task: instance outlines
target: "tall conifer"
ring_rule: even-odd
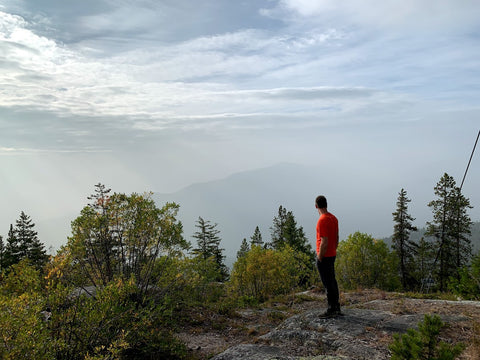
[[[245,237],[242,241],[239,251],[237,253],[237,260],[243,257],[247,254],[250,249],[250,247]]]
[[[261,246],[261,248],[264,244],[264,242],[262,238],[262,235],[258,226],[256,226],[256,227],[253,234],[250,239],[251,239],[251,241],[250,245],[254,245]]]
[[[193,236],[197,241],[197,248],[192,249],[194,254],[206,260],[211,257],[213,257],[217,265],[221,275],[221,280],[225,280],[228,276],[228,270],[224,262],[225,257],[223,254],[224,249],[220,249],[221,238],[217,235],[221,232],[217,228],[218,223],[213,224],[209,221],[199,217],[196,226],[198,229]]]
[[[39,268],[43,267],[49,259],[44,246],[38,238],[38,233],[34,230],[35,224],[33,223],[31,218],[22,211],[19,218],[16,222],[15,228],[11,224],[8,236],[4,255],[5,266],[8,267],[19,262],[24,259],[29,259],[33,265]]]
[[[459,269],[469,261],[471,257],[471,245],[469,240],[466,235],[470,234],[471,219],[467,214],[467,209],[471,208],[469,200],[464,197],[452,177],[445,173],[434,188],[437,199],[430,202],[428,205],[432,210],[433,214],[433,220],[427,223],[427,227],[426,236],[430,236],[435,238],[436,261],[437,275],[439,282],[439,287],[440,291],[446,290],[446,282],[450,276],[458,276]]]
[[[310,244],[309,244],[302,226],[297,226],[297,223],[292,211],[288,211],[283,206],[279,206],[278,215],[273,220],[273,224],[271,228],[271,240],[272,238],[271,246],[275,249],[280,249],[287,245],[298,251],[305,253],[313,257],[313,251]]]
[[[0,234],[0,273],[4,270],[5,266],[4,265],[4,259],[5,245],[3,239],[3,238]]]
[[[399,259],[400,272],[403,288],[407,290],[407,286],[412,285],[412,267],[417,250],[417,244],[410,240],[410,231],[417,231],[417,228],[411,224],[415,219],[408,212],[408,204],[411,200],[407,196],[407,192],[402,188],[399,194],[397,202],[397,210],[392,214],[395,225],[392,239],[393,243],[392,246],[398,255]]]

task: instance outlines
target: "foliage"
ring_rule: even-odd
[[[297,226],[297,223],[292,211],[288,211],[281,205],[278,210],[278,215],[273,220],[273,224],[271,228],[271,243],[267,244],[267,246],[276,250],[281,250],[285,247],[289,247],[302,258],[303,263],[302,263],[301,267],[310,269],[314,267],[315,259],[315,254],[306,236],[302,226]],[[311,281],[311,274],[299,276],[297,285],[304,286]]]
[[[406,334],[401,335],[397,334],[394,335],[394,342],[389,346],[392,353],[391,360],[453,360],[463,351],[464,345],[462,344],[451,345],[439,340],[440,331],[445,325],[437,315],[431,316],[425,314],[424,321],[418,324],[418,331],[413,329],[408,329]]]
[[[0,234],[0,275],[5,268],[4,258],[5,250],[5,245],[3,239],[3,238]]]
[[[279,250],[287,245],[296,251],[298,251],[310,255],[313,263],[313,251],[309,243],[302,226],[298,227],[297,223],[292,211],[288,211],[281,205],[278,210],[278,215],[273,220],[273,224],[271,228],[271,242],[270,246],[274,249]]]
[[[354,289],[360,287],[370,288],[374,287],[386,290],[396,290],[399,286],[398,269],[398,259],[395,253],[391,252],[383,241],[375,239],[371,236],[363,233],[357,232],[347,237],[346,241],[341,241],[337,250],[337,257],[336,266],[337,278],[341,286],[347,289]]]
[[[194,306],[208,304],[216,301],[224,295],[224,286],[216,281],[220,276],[218,266],[212,257],[205,260],[198,257],[191,258],[183,257],[162,257],[157,263],[153,274],[156,279],[156,283],[159,289],[162,289],[163,299],[164,305],[170,308],[171,317],[180,318],[188,313],[188,309]]]
[[[33,265],[40,269],[46,264],[49,258],[43,245],[38,238],[38,233],[34,230],[35,224],[33,223],[31,218],[22,211],[19,218],[16,222],[15,228],[12,224],[9,231],[6,245],[2,255],[3,268],[7,268],[14,264],[18,263],[24,259],[29,259]]]
[[[251,246],[253,245],[262,246],[264,245],[264,241],[263,240],[262,235],[258,226],[256,226],[256,227],[253,234],[250,238],[251,240],[250,244]]]
[[[196,293],[191,290],[201,288],[207,281],[203,275],[209,273],[204,269],[196,268],[181,256],[181,250],[187,248],[188,244],[182,237],[182,226],[176,219],[178,205],[167,204],[159,210],[148,196],[116,194],[108,197],[109,190],[99,183],[94,194],[90,199],[94,201],[83,209],[80,216],[72,222],[72,235],[67,245],[62,248],[47,266],[45,280],[41,279],[40,273],[25,260],[13,266],[10,273],[1,284],[0,299],[1,358],[62,359],[135,359],[158,358],[185,359],[186,349],[173,335],[177,322],[176,315],[191,304],[187,301]],[[211,297],[212,289],[204,289],[203,293]],[[45,320],[41,313],[46,311],[49,321]]]
[[[246,253],[250,250],[250,246],[247,241],[246,238],[244,238],[240,247],[240,248],[237,253],[237,260],[242,257],[246,255]]]
[[[308,264],[308,257],[306,254],[296,251],[287,245],[279,250],[261,248],[260,246],[253,245],[250,251],[236,261],[233,267],[230,282],[230,289],[234,295],[248,302],[263,301],[274,295],[283,294],[287,294],[296,288],[303,278],[312,278],[313,269],[305,265]]]
[[[480,251],[472,258],[471,265],[462,267],[459,271],[460,278],[455,277],[451,277],[448,286],[449,290],[465,299],[476,300],[480,300]]]
[[[142,359],[159,357],[174,358],[183,354],[185,350],[173,336],[170,328],[165,324],[165,304],[153,301],[154,297],[150,299],[138,299],[138,287],[133,278],[127,281],[120,278],[111,282],[106,286],[97,290],[94,296],[90,296],[77,294],[64,299],[63,308],[54,308],[51,323],[52,334],[57,343],[56,354],[56,359],[110,358],[116,354],[116,358]]]
[[[436,277],[438,281],[440,291],[446,290],[446,283],[449,277],[453,275],[459,277],[458,269],[467,264],[471,256],[471,242],[467,235],[469,235],[472,222],[467,213],[467,209],[471,208],[469,200],[462,195],[453,178],[445,173],[434,188],[437,199],[432,201],[427,205],[432,209],[433,215],[433,220],[427,223],[427,227],[426,236],[431,236],[435,238],[435,249],[437,253],[436,260],[438,264],[436,268]]]
[[[72,235],[69,240],[65,251],[69,253],[72,267],[71,271],[75,281],[82,281],[79,285],[105,286],[119,276],[129,279],[132,275],[143,294],[150,284],[150,277],[157,258],[165,254],[173,255],[188,247],[188,243],[182,238],[182,224],[175,219],[179,208],[175,203],[168,203],[159,210],[148,194],[144,195],[133,194],[129,196],[122,194],[114,194],[108,197],[108,192],[102,184],[96,184],[96,193],[89,198],[95,201],[83,209],[80,216],[72,222]]]
[[[417,252],[415,256],[415,266],[413,274],[414,278],[416,279],[415,283],[420,284],[420,290],[429,292],[434,285],[432,277],[433,270],[435,265],[434,261],[435,257],[435,251],[434,247],[432,243],[427,241],[423,237],[419,240],[417,248]]]
[[[412,288],[414,276],[412,276],[414,265],[414,258],[417,252],[417,244],[409,239],[410,231],[417,231],[417,228],[411,224],[415,220],[408,212],[408,204],[411,200],[407,196],[407,192],[402,188],[399,194],[397,202],[397,210],[392,214],[395,225],[394,226],[394,232],[392,238],[392,246],[399,258],[400,272],[403,289]]]
[[[12,265],[11,270],[5,280],[0,287],[0,339],[0,359],[53,359],[52,349],[49,343],[49,334],[47,324],[41,312],[45,310],[45,302],[41,292],[41,277],[39,271],[30,264],[29,260],[25,259],[16,264]]]
[[[220,248],[221,238],[217,235],[221,232],[217,228],[217,223],[213,224],[209,221],[199,217],[195,226],[199,229],[192,235],[197,241],[197,247],[193,249],[193,253],[205,261],[210,258],[213,258],[219,270],[218,274],[219,274],[217,281],[225,281],[228,277],[228,269],[224,263],[223,249]]]

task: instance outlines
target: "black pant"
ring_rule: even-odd
[[[334,265],[336,257],[335,256],[331,257],[324,257],[320,263],[317,258],[316,264],[320,275],[321,280],[326,290],[328,305],[328,310],[340,310],[338,285],[335,276],[335,270]]]

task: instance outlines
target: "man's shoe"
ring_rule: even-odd
[[[340,313],[339,311],[328,309],[328,310],[323,313],[324,314],[319,315],[319,318],[333,318],[339,315]]]

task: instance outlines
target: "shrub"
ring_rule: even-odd
[[[453,277],[449,279],[448,287],[450,291],[459,296],[463,298],[472,300],[476,300],[480,299],[480,251],[472,259],[470,266],[465,266],[459,270],[459,278]]]
[[[294,251],[290,246],[285,246],[281,250],[265,249],[258,246],[252,246],[252,249],[242,257],[237,260],[233,267],[230,283],[230,290],[244,301],[247,299],[250,304],[256,301],[262,302],[272,296],[282,294],[287,294],[297,287],[306,278],[310,278],[312,273],[312,267],[308,266],[308,255]]]
[[[45,299],[41,292],[41,281],[39,271],[29,264],[28,260],[22,260],[21,262],[12,266],[10,272],[0,287],[0,337],[2,340],[0,343],[0,358],[5,359],[53,359],[53,354],[52,349],[49,343],[49,333],[46,319],[41,315],[45,308]]]
[[[445,325],[437,315],[431,316],[425,314],[424,321],[418,324],[418,331],[413,329],[408,329],[406,334],[401,335],[397,334],[394,335],[394,342],[389,346],[392,353],[391,360],[453,360],[464,350],[464,345],[460,343],[455,345],[451,345],[439,340],[440,331]]]
[[[375,240],[372,236],[357,232],[348,236],[347,240],[340,242],[337,252],[336,270],[337,274],[337,278],[341,286],[347,289],[355,289],[360,287],[371,288],[375,287],[381,289],[391,291],[400,287],[400,280],[398,274],[398,259],[396,255],[388,249],[387,245],[382,240]]]

